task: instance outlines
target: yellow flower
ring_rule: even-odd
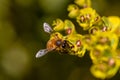
[[[92,65],[91,69],[90,69],[92,74],[96,77],[102,79],[110,78],[114,76],[117,72],[119,70],[119,66],[115,65],[114,67],[110,68],[109,68],[107,64],[103,63],[100,63]]]
[[[117,72],[120,66],[120,59],[118,59],[117,55],[119,54],[115,51],[117,50],[112,50],[108,47],[106,45],[106,47],[101,45],[97,45],[96,48],[95,47],[92,51],[91,49],[90,56],[93,62],[93,66],[91,68],[91,72],[95,77],[103,79],[108,78],[110,78],[114,76]],[[103,47],[105,48],[102,48]]]
[[[105,45],[109,46],[112,50],[115,50],[117,48],[118,44],[118,40],[119,40],[116,34],[112,33],[109,31],[105,32],[97,32],[96,36],[93,37],[96,38],[96,42],[95,42],[97,46],[99,44],[103,46]]]
[[[108,19],[110,26],[111,32],[112,32],[116,33],[120,38],[120,18],[116,16],[110,16],[106,19]]]
[[[75,0],[75,3],[79,5],[81,7],[91,7],[91,0]]]
[[[99,31],[100,31],[100,27],[98,26],[92,26],[89,30],[89,34],[94,34]]]
[[[84,45],[82,40],[83,36],[79,34],[75,33],[77,34],[73,34],[65,36],[65,39],[71,43],[73,45],[71,51],[72,49],[72,52],[68,54],[72,55],[76,55],[80,57],[83,57],[86,51],[86,47]]]
[[[89,50],[93,49],[93,48],[96,43],[95,44],[96,38],[95,39],[93,35],[84,35],[82,40],[83,42],[84,47],[88,48],[86,49]]]
[[[83,27],[84,30],[87,30],[91,27],[96,24],[100,21],[100,17],[96,12],[94,9],[90,8],[83,8],[85,9],[81,9],[80,12],[79,16],[76,18],[78,23],[81,27]]]
[[[71,4],[73,5],[69,5],[68,8],[69,14],[67,15],[71,18],[76,18],[79,14],[79,9],[77,5]]]
[[[57,20],[53,21],[53,26],[54,26],[53,30],[58,31],[64,30],[64,22],[60,19],[55,19]]]
[[[67,35],[74,34],[76,34],[76,32],[74,24],[69,20],[65,20],[64,23],[64,30],[66,31]]]

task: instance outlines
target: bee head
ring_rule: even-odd
[[[49,40],[48,39],[47,45],[47,49],[56,49],[60,47],[63,41],[63,37],[60,33],[56,32],[54,33],[52,33]]]

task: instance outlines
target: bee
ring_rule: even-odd
[[[69,53],[71,48],[72,48],[73,45],[68,41],[64,39],[64,36],[61,36],[63,35],[58,32],[54,32],[51,27],[48,23],[44,23],[43,26],[43,28],[45,32],[50,34],[50,38],[47,43],[46,48],[47,49],[42,49],[37,52],[36,57],[37,58],[41,57],[48,53],[49,52],[53,51],[53,50],[57,51],[61,53]]]

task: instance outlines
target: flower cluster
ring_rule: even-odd
[[[86,51],[89,51],[89,54],[93,64],[90,69],[91,72],[95,77],[103,79],[112,77],[116,74],[119,69],[120,65],[120,42],[119,44],[120,38],[120,18],[116,16],[108,16],[110,17],[100,16],[91,6],[91,0],[75,0],[75,4],[72,4],[68,6],[68,10],[69,12],[68,16],[71,18],[74,18],[79,25],[79,27],[82,27],[84,31],[87,31],[87,33],[83,35],[83,34],[78,33],[75,28],[75,25],[69,20],[62,21],[61,19],[57,19],[54,21],[53,22],[53,31],[48,24],[44,25],[44,31],[50,33],[50,39],[47,44],[47,48],[43,50],[39,50],[41,51],[37,54],[46,53],[53,50],[59,51],[59,52],[64,54],[66,53],[72,55],[76,55],[80,57],[82,57],[85,55]]]

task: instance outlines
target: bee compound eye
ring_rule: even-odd
[[[67,46],[64,44],[62,44],[62,48],[65,48]]]
[[[62,48],[69,48],[70,47],[67,41],[65,39],[62,44]]]
[[[57,40],[56,43],[57,46],[60,46],[62,44],[62,40]]]

